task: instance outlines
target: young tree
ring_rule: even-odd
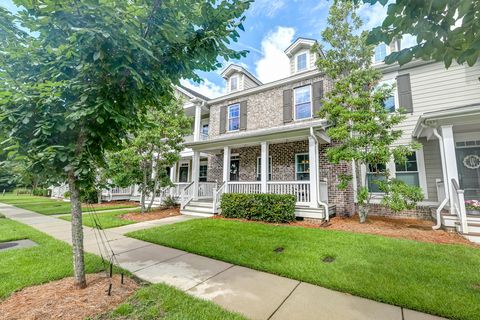
[[[362,168],[370,166],[382,191],[386,193],[382,203],[396,211],[414,207],[417,201],[422,198],[420,188],[408,186],[391,178],[385,164],[393,159],[401,161],[417,147],[416,143],[406,146],[393,146],[403,133],[395,128],[405,117],[399,111],[391,112],[385,108],[384,102],[392,93],[392,86],[378,86],[383,74],[370,66],[373,48],[366,44],[367,32],[359,32],[362,22],[356,12],[357,6],[350,1],[334,1],[329,11],[328,25],[322,34],[323,41],[328,46],[324,56],[317,61],[318,68],[332,81],[333,89],[326,94],[320,114],[327,119],[330,125],[327,132],[334,142],[334,146],[328,148],[327,155],[330,162],[337,164],[341,162],[355,163],[355,176],[342,176],[339,188],[345,188],[351,183],[356,183],[360,222],[365,222],[370,208],[371,193],[369,192],[366,174]]]
[[[108,166],[108,176],[112,178],[113,184],[123,187],[127,187],[137,183],[141,192],[141,212],[150,211],[156,195],[160,188],[170,186],[171,182],[166,171],[167,167],[172,166],[179,158],[179,154],[183,147],[183,137],[191,132],[191,119],[184,114],[183,108],[179,101],[173,101],[160,110],[152,108],[145,117],[145,126],[141,129],[134,132],[125,139],[122,150],[109,155]],[[146,204],[146,197],[148,193],[152,195],[148,204]]]
[[[396,1],[390,4],[388,0],[363,0],[364,3],[374,4],[378,2],[384,6],[388,4],[387,16],[381,26],[374,28],[369,35],[369,43],[376,44],[382,42],[389,43],[395,38],[400,38],[406,34],[415,35],[417,44],[410,48],[405,48],[397,52],[393,52],[384,60],[387,64],[397,62],[401,65],[415,59],[442,61],[448,69],[454,59],[460,64],[466,63],[472,67],[477,61],[480,54],[480,0],[430,0],[426,1],[410,0]]]
[[[230,50],[227,45],[239,37],[238,28],[242,29],[243,14],[250,4],[250,0],[195,1],[191,0],[147,0],[129,1],[107,0],[13,0],[20,10],[14,14],[0,9],[0,24],[3,30],[0,36],[8,40],[0,42],[0,124],[18,144],[18,152],[28,157],[36,169],[41,170],[53,183],[68,180],[71,196],[73,258],[75,286],[79,288],[85,287],[84,256],[80,188],[91,184],[92,171],[103,161],[104,151],[117,148],[128,133],[143,126],[142,118],[149,108],[163,108],[173,97],[172,84],[176,84],[182,78],[199,79],[194,70],[212,71],[219,66],[218,57],[238,59],[247,53]]]

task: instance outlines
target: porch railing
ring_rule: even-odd
[[[248,194],[257,193],[261,193],[261,182],[241,182],[235,181],[233,182],[229,182],[227,183],[227,187],[228,193],[243,193]]]
[[[180,195],[180,208],[183,210],[186,205],[192,200],[194,195],[193,189],[193,182],[191,182],[183,189]]]
[[[462,233],[467,234],[468,232],[468,225],[467,220],[465,203],[464,196],[464,190],[460,189],[458,183],[456,179],[451,179],[451,181],[453,188],[453,194],[451,198],[451,205],[453,206],[454,210],[457,215],[459,219]]]
[[[214,189],[216,188],[217,184],[216,182],[201,182],[199,183],[198,192],[198,197],[201,198],[211,198],[213,197]]]
[[[218,213],[219,209],[220,202],[221,200],[221,196],[225,193],[226,187],[226,185],[224,181],[222,184],[217,187],[213,190],[213,212],[214,214]]]
[[[268,181],[267,184],[267,192],[275,194],[291,194],[295,196],[297,203],[310,203],[311,199],[310,188],[310,181]]]

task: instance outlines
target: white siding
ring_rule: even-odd
[[[244,76],[244,80],[243,87],[245,90],[250,88],[258,86],[256,83],[247,76]]]
[[[434,63],[412,68],[404,68],[398,71],[398,74],[404,74],[409,73],[411,82],[413,106],[414,114],[408,114],[407,118],[398,128],[403,130],[403,135],[399,143],[405,144],[411,141],[413,130],[418,120],[419,116],[427,112],[442,110],[476,103],[480,103],[480,65],[478,64],[472,67],[464,66],[453,64],[449,69],[445,69],[443,63]],[[391,73],[384,76],[385,79],[392,78],[393,74]]]

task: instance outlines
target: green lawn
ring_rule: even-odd
[[[139,212],[141,209],[133,209],[131,210],[122,210],[106,212],[101,212],[97,213],[98,221],[102,229],[106,229],[130,224],[137,223],[137,221],[126,220],[119,217],[122,215],[131,212]],[[92,214],[83,214],[83,225],[85,226],[94,227],[94,222]],[[71,221],[71,215],[59,217],[67,221]]]
[[[212,319],[223,320],[240,320],[245,318],[237,314],[226,311],[213,303],[195,298],[178,290],[163,284],[157,284],[141,289],[123,304],[113,311],[97,318],[104,320],[116,319],[120,320],[129,319],[137,319],[186,320],[194,320],[201,319],[208,320]]]
[[[38,243],[39,246],[29,248],[0,251],[0,294],[0,299],[5,298],[15,291],[26,287],[64,278],[73,275],[72,262],[72,251],[70,246],[30,227],[5,218],[0,218],[0,242],[24,239],[30,239]],[[88,273],[97,272],[102,270],[102,263],[100,258],[91,254],[86,254],[86,269]]]
[[[45,215],[62,214],[70,213],[70,203],[60,200],[50,199],[50,198],[27,195],[21,195],[7,194],[3,196],[0,194],[0,202],[13,205],[17,207],[37,212]],[[83,211],[88,212],[94,210],[98,211],[116,209],[136,207],[130,204],[116,204],[108,206],[86,205],[83,206]]]
[[[213,219],[197,219],[189,221],[130,233],[128,236],[245,266],[368,298],[412,309],[455,319],[480,319],[480,249],[463,245],[441,245],[369,235],[336,231],[286,226],[280,226]],[[327,257],[333,257],[335,261],[328,263],[321,261]],[[285,249],[280,253],[273,251],[280,246]]]

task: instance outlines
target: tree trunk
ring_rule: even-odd
[[[100,204],[102,203],[102,189],[99,189],[97,192],[97,203]]]
[[[154,164],[152,164],[152,179],[154,184],[153,188],[152,197],[150,200],[147,210],[149,212],[151,209],[152,208],[158,186],[158,163],[156,168],[153,167]],[[156,161],[153,162],[156,163]]]
[[[73,171],[69,171],[68,177],[70,192],[71,214],[72,218],[71,222],[73,258],[74,280],[74,286],[79,289],[83,289],[87,286],[85,274],[84,253],[82,218],[82,213],[80,197],[80,193],[77,184],[77,180]]]
[[[357,188],[357,192],[358,194],[358,190],[362,190],[363,188],[367,187],[367,179],[366,174],[363,174],[361,169],[364,164],[360,161],[356,161],[356,174]],[[368,201],[365,203],[361,203],[357,200],[358,206],[359,222],[363,224],[364,223],[366,222],[369,212],[369,198],[368,196]]]

